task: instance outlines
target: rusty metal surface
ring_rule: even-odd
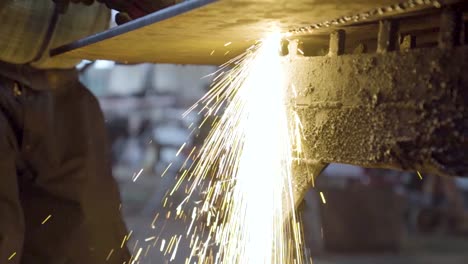
[[[468,118],[466,104],[468,97],[468,47],[464,46],[451,49],[425,48],[404,52],[391,52],[383,54],[369,54],[315,57],[306,57],[295,55],[293,42],[290,46],[290,55],[284,58],[284,64],[289,70],[289,78],[300,94],[296,102],[296,108],[305,127],[305,142],[306,156],[310,162],[321,163],[342,163],[373,167],[393,168],[446,175],[468,175]]]
[[[341,28],[351,26],[349,25],[363,24],[378,20],[399,18],[407,16],[419,11],[425,12],[428,8],[440,8],[447,5],[455,4],[459,2],[463,2],[463,0],[407,0],[398,2],[385,6],[376,6],[375,8],[362,12],[344,16],[324,21],[303,27],[294,29],[289,32],[293,35],[314,35],[329,31],[329,28]]]
[[[188,64],[221,64],[242,52],[256,41],[274,31],[285,32],[338,17],[352,15],[382,6],[395,5],[402,0],[222,0],[195,0],[181,3],[112,29],[56,49],[51,52],[55,55],[66,58],[105,59],[131,63],[148,62]],[[436,1],[419,1],[407,0],[412,5],[405,9],[395,9],[391,12],[383,12],[394,15],[411,9],[426,8],[433,8]],[[225,47],[228,42],[232,43]]]

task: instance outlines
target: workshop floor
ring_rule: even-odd
[[[189,256],[188,240],[182,239],[176,257],[170,262],[171,255],[160,251],[161,239],[169,240],[172,235],[184,234],[186,226],[183,222],[163,221],[165,212],[160,205],[160,201],[164,194],[164,187],[172,183],[151,175],[142,175],[138,181],[134,182],[125,177],[126,173],[122,173],[118,178],[121,187],[124,210],[124,216],[129,230],[133,230],[129,246],[131,252],[137,252],[139,248],[143,249],[139,264],[161,264],[170,263],[181,264],[185,263],[185,256]],[[395,254],[389,254],[343,255],[326,253],[313,255],[313,264],[443,264],[461,264],[468,263],[468,237],[453,237],[442,235],[435,235],[431,236],[411,236],[406,238],[401,251]],[[158,211],[161,215],[155,223],[155,228],[150,227]],[[161,230],[164,225],[164,231]]]
[[[375,255],[371,254],[365,255],[338,255],[326,254],[314,257],[314,264],[462,264],[467,263],[468,255],[468,239],[465,237],[455,237],[439,235],[433,236],[413,236],[406,238],[401,251],[396,254],[387,254]]]

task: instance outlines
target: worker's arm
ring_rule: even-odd
[[[106,4],[107,7],[121,12],[116,16],[116,22],[119,24],[127,22],[132,19],[138,18],[161,9],[165,8],[180,2],[182,2],[185,0],[97,0],[99,2]],[[53,0],[56,5],[61,13],[65,13],[67,10],[70,3],[79,4],[92,5],[96,0]]]
[[[118,11],[127,13],[131,19],[135,19],[156,11],[170,6],[182,1],[184,0],[98,0],[98,1],[106,4],[110,8]]]

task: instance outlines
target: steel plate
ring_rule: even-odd
[[[70,58],[94,59],[105,59],[128,63],[152,62],[159,63],[192,64],[210,64],[219,65],[242,52],[257,40],[275,31],[286,31],[342,16],[365,11],[375,7],[396,3],[397,0],[259,0],[193,0],[184,2],[98,34],[52,50],[52,55]]]

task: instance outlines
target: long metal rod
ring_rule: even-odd
[[[51,50],[50,55],[53,56],[89,45],[127,33],[144,27],[182,14],[207,5],[218,1],[220,0],[199,0],[195,1],[188,1],[169,7],[142,17],[100,33],[88,37]]]

